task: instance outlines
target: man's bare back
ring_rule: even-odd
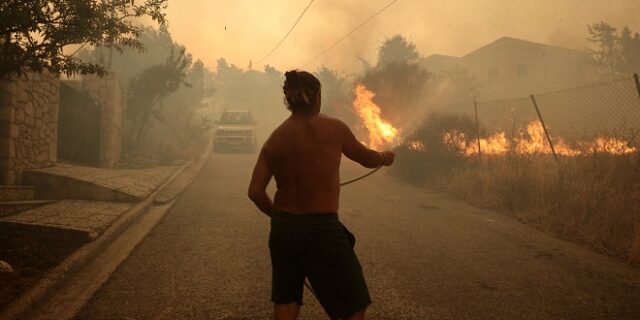
[[[346,125],[340,121],[320,114],[294,114],[275,130],[263,147],[263,151],[266,161],[271,169],[277,184],[277,191],[274,198],[274,209],[292,213],[334,213],[338,212],[340,186],[339,169],[342,152],[350,158],[367,167],[374,167],[382,164],[383,158],[381,154],[362,145],[354,136]]]
[[[315,113],[313,114],[293,114],[276,129],[265,143],[260,154],[252,182],[264,181],[265,175],[269,174],[275,177],[277,188],[272,209],[293,213],[338,213],[340,185],[339,168],[342,154],[368,168],[376,167],[383,164],[384,158],[383,154],[368,148],[358,141],[346,124],[339,120]],[[256,187],[262,188],[262,183]]]

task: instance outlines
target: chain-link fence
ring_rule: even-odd
[[[532,124],[541,124],[546,134],[545,144],[563,143],[578,143],[586,141],[593,141],[600,138],[610,138],[623,142],[626,146],[638,148],[640,138],[636,138],[640,133],[640,85],[637,75],[623,79],[560,91],[534,95],[527,97],[496,101],[478,101],[470,112],[476,113],[478,128],[478,139],[500,132],[505,133],[507,137],[512,137]]]
[[[481,129],[481,135],[486,135],[498,132],[503,132],[512,137],[518,130],[526,127],[530,123],[538,119],[530,97],[507,100],[481,102],[477,102],[478,121]]]
[[[617,137],[628,140],[632,139],[640,128],[640,95],[634,77],[562,91],[538,95],[534,96],[539,108],[547,129],[552,136],[561,136],[568,139],[574,138],[583,139],[589,139],[601,136],[610,137]]]

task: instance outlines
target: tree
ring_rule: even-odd
[[[623,60],[620,66],[620,71],[629,73],[630,72],[640,72],[640,34],[632,31],[628,28],[624,27],[621,33],[620,42],[620,49],[621,55]]]
[[[417,52],[415,44],[407,41],[403,36],[398,34],[391,38],[386,40],[379,49],[377,65],[379,67],[383,67],[389,64],[398,63],[415,63],[419,57],[419,53]]]
[[[204,134],[209,128],[211,118],[203,113],[208,106],[206,102],[208,98],[212,97],[216,90],[206,83],[207,78],[211,76],[209,72],[201,61],[197,60],[188,71],[184,81],[190,85],[181,87],[181,89],[167,97],[154,114],[154,118],[170,130],[171,137],[174,143],[184,146],[192,142],[202,140]]]
[[[383,116],[393,124],[398,126],[403,124],[416,114],[413,112],[420,108],[426,83],[430,76],[428,72],[416,63],[410,63],[406,61],[399,61],[374,68],[365,74],[359,81],[376,94],[374,98],[375,102],[380,106]]]
[[[322,112],[326,114],[337,118],[348,123],[354,123],[356,118],[351,105],[351,94],[350,85],[345,78],[341,76],[335,71],[323,66],[318,69],[315,74],[322,84]]]
[[[75,56],[81,61],[87,63],[93,63],[104,66],[109,71],[117,74],[122,83],[127,83],[143,70],[152,66],[164,63],[171,52],[179,50],[179,47],[173,39],[165,25],[158,28],[146,27],[142,27],[137,38],[141,45],[145,48],[144,52],[131,48],[124,48],[120,51],[113,52],[111,48],[103,46],[99,46],[81,49]]]
[[[47,69],[55,73],[76,74],[94,74],[103,75],[106,71],[102,64],[83,62],[74,57],[74,53],[64,52],[65,47],[78,44],[109,47],[121,52],[123,48],[131,48],[141,51],[143,47],[138,39],[141,27],[134,24],[132,19],[147,16],[162,26],[165,22],[165,11],[168,0],[140,0],[137,5],[134,0],[96,0],[92,1],[80,0],[1,0],[0,5],[0,77],[15,73],[19,74],[25,69],[36,71]]]
[[[600,22],[592,25],[588,26],[589,35],[588,40],[596,44],[598,48],[594,49],[591,49],[592,54],[592,58],[596,67],[598,68],[600,72],[609,73],[615,73],[621,60],[621,58],[618,46],[619,39],[616,34],[617,33],[617,29],[604,22]]]
[[[192,56],[186,53],[184,47],[179,47],[179,50],[173,51],[164,64],[155,65],[144,70],[138,75],[131,80],[129,87],[128,107],[127,110],[128,116],[133,120],[133,124],[130,134],[131,141],[139,143],[148,125],[151,115],[158,111],[154,110],[160,105],[165,98],[179,89],[181,85],[190,85],[184,81],[188,71],[192,63]]]
[[[396,127],[405,127],[415,122],[417,114],[424,108],[423,99],[427,81],[430,77],[429,73],[416,62],[420,55],[416,50],[415,44],[408,42],[400,34],[384,41],[378,52],[378,60],[375,67],[367,71],[358,81],[375,93],[374,102],[381,108],[382,116]]]
[[[618,33],[618,29],[604,22],[599,22],[588,26],[588,40],[596,45],[596,49],[591,49],[593,65],[598,76],[613,77],[640,71],[640,34],[625,27]]]

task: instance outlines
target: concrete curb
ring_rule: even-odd
[[[117,237],[100,251],[99,255],[88,261],[74,273],[69,273],[67,279],[73,279],[76,283],[63,282],[54,290],[40,301],[43,302],[33,310],[28,311],[21,317],[36,320],[50,320],[53,313],[55,319],[62,320],[69,320],[73,318],[117,269],[137,246],[154,228],[171,209],[175,205],[177,196],[183,192],[192,182],[203,167],[211,154],[211,142],[198,159],[194,159],[187,164],[184,169],[155,193],[150,199],[155,203],[150,205],[147,210],[136,219]],[[179,182],[179,190],[171,200],[162,204],[157,204],[155,200],[158,195],[171,185]],[[112,245],[123,240],[126,242],[133,241],[129,249],[120,249],[121,259],[110,257],[108,261],[98,262],[103,260],[114,253]],[[131,231],[139,228],[138,224],[146,220],[148,227],[137,241],[131,239]],[[94,275],[84,279],[81,275],[89,273]],[[103,267],[110,264],[112,269]],[[76,275],[80,275],[80,279],[77,279]]]
[[[166,204],[176,199],[179,195],[183,193],[189,185],[193,182],[195,178],[201,170],[207,160],[211,155],[212,151],[212,147],[213,141],[211,141],[207,146],[199,158],[191,162],[188,167],[184,169],[184,174],[189,174],[184,181],[179,180],[182,177],[178,177],[170,182],[167,187],[162,190],[161,189],[158,193],[154,198],[154,204],[161,205]],[[181,183],[178,188],[168,194],[165,194],[165,190],[172,186],[172,184],[176,184]]]
[[[77,272],[98,256],[116,239],[121,235],[153,205],[155,196],[171,183],[190,166],[196,166],[195,172],[187,184],[183,186],[184,190],[191,183],[206,161],[211,152],[211,143],[209,143],[200,157],[189,161],[179,168],[158,188],[148,197],[135,205],[121,216],[99,236],[93,241],[85,244],[69,256],[53,269],[46,273],[40,281],[7,306],[4,310],[0,311],[0,319],[7,320],[16,320],[28,314],[38,304],[54,293],[69,276]]]
[[[163,196],[163,192],[165,188],[159,191],[157,195],[153,198],[154,200],[154,204],[161,205],[169,203],[173,201],[185,191],[188,186],[192,184],[198,174],[202,169],[204,165],[211,155],[213,150],[213,139],[211,139],[198,159],[195,159],[189,163],[189,165],[183,170],[184,174],[190,174],[187,176],[185,181],[180,181],[179,177],[177,177],[167,184],[168,188],[171,184],[178,183],[182,183],[176,192],[171,193],[171,195],[167,197]],[[193,166],[193,170],[189,171]]]

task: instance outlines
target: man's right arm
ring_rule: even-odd
[[[383,165],[390,166],[394,161],[395,154],[390,151],[379,152],[371,149],[362,144],[355,136],[348,126],[342,122],[338,121],[342,138],[342,151],[345,156],[367,168],[375,168]]]

